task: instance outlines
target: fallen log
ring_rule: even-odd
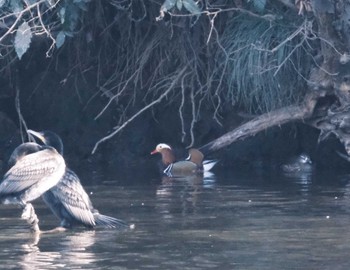
[[[245,139],[245,138],[256,135],[257,133],[267,129],[274,126],[279,126],[285,124],[289,122],[300,120],[304,121],[312,116],[315,107],[319,98],[325,96],[325,91],[313,91],[305,96],[304,102],[299,105],[294,105],[275,110],[261,115],[225,134],[218,138],[199,148],[204,154],[208,154],[214,151],[216,151],[231,144],[236,141]]]

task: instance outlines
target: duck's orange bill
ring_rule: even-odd
[[[153,150],[150,154],[152,155],[158,153],[157,149]]]

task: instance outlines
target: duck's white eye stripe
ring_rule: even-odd
[[[158,144],[156,148],[161,149],[165,148],[170,149],[172,148],[168,145],[164,143],[160,143],[162,144]]]

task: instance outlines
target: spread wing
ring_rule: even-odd
[[[57,168],[62,165],[63,160],[61,156],[52,148],[48,148],[43,150],[20,157],[11,169],[6,173],[0,186],[0,194],[3,195],[20,192],[43,180],[45,178],[49,177],[54,174]]]
[[[50,190],[57,201],[59,201],[66,210],[71,216],[74,219],[81,222],[86,225],[95,226],[95,220],[92,212],[93,208],[90,200],[88,195],[82,186],[78,177],[73,171],[67,169],[64,175],[57,185]]]

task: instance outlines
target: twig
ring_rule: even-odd
[[[38,17],[41,25],[44,31],[47,35],[52,41],[52,43],[50,47],[46,53],[46,57],[50,57],[49,53],[54,49],[54,45],[56,44],[56,41],[51,34],[46,28],[42,20],[41,14],[40,11],[39,5],[37,5],[37,7]]]
[[[181,123],[182,133],[181,140],[182,144],[185,140],[186,135],[185,126],[185,121],[183,116],[183,112],[185,103],[186,96],[185,98],[185,88],[186,90],[185,84],[185,80],[186,76],[183,76],[181,80],[181,102],[179,108],[179,115]]]
[[[192,118],[190,128],[190,133],[191,141],[188,147],[192,147],[194,143],[195,139],[193,129],[194,131],[194,126],[197,120],[196,115],[196,106],[194,94],[194,87],[191,87],[191,100],[192,114]]]
[[[111,104],[113,100],[115,100],[126,90],[129,83],[137,74],[138,70],[136,70],[128,79],[121,90],[120,91],[119,90],[117,94],[110,97],[109,100],[105,106],[100,112],[94,119],[95,120],[102,116],[102,115],[110,105]],[[112,89],[108,90],[111,91]]]
[[[46,2],[48,0],[41,0],[33,4],[28,6],[24,9],[18,13],[11,13],[10,15],[1,17],[0,19],[5,19],[3,18],[9,17],[15,15],[16,15],[17,18],[12,25],[0,38],[0,44],[6,36],[13,32],[14,29],[17,24],[21,19],[24,14],[28,11],[29,11],[34,8],[39,6],[42,3]],[[57,4],[56,2],[55,6]]]
[[[101,143],[111,138],[121,131],[126,126],[141,114],[150,108],[159,103],[174,89],[178,81],[182,76],[188,67],[186,65],[177,75],[173,81],[172,82],[170,86],[164,93],[160,95],[158,99],[155,100],[140,110],[131,117],[126,121],[118,128],[115,131],[99,140],[95,145],[92,151],[92,154],[94,154]]]
[[[24,140],[23,131],[23,126],[26,134],[27,128],[28,130],[26,123],[22,114],[21,115],[20,102],[20,91],[18,85],[16,85],[16,90],[15,105],[19,120],[20,131],[21,137],[22,142],[26,141]]]

